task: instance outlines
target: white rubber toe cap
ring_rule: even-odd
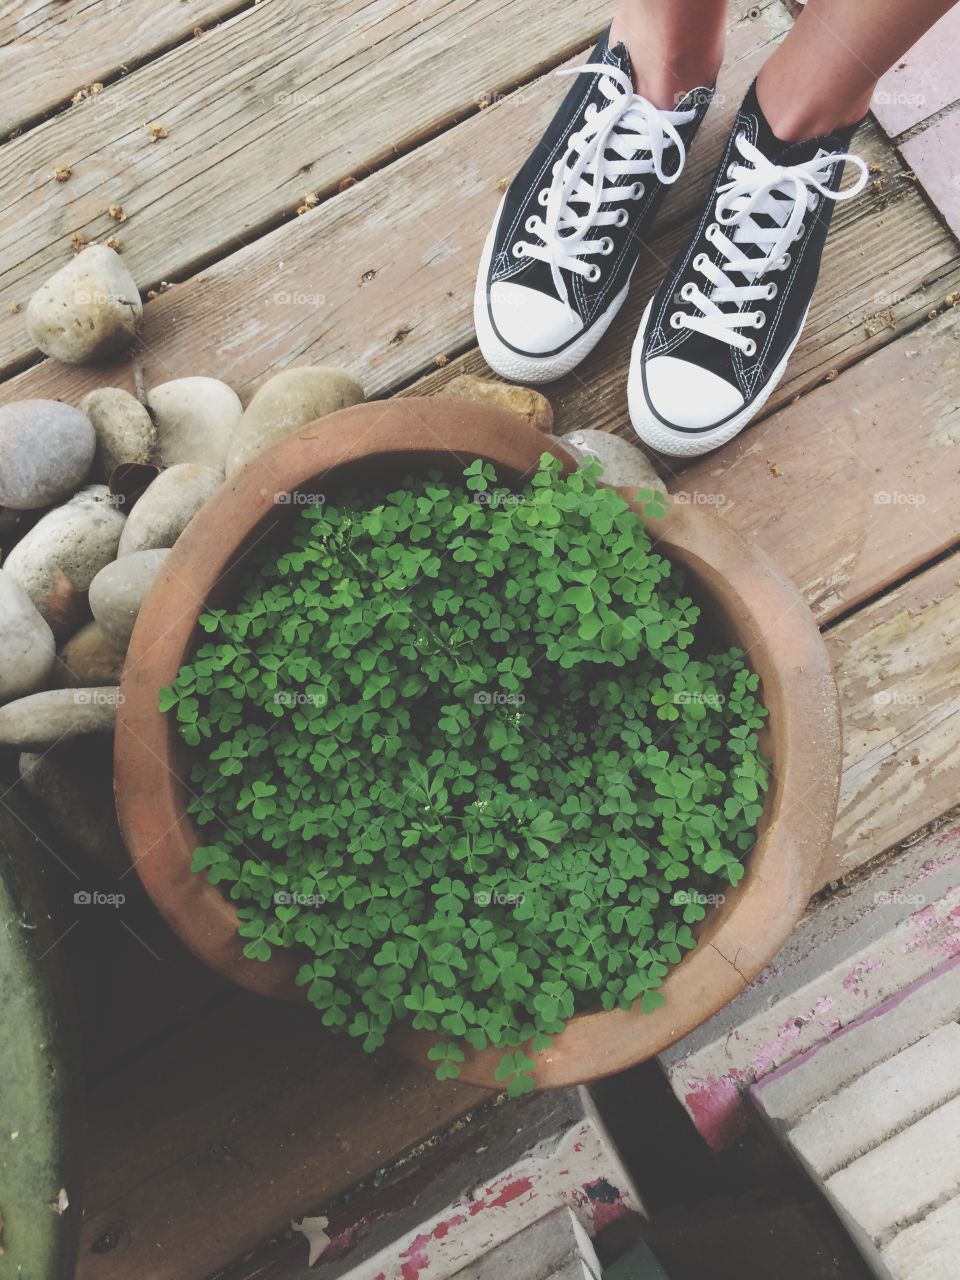
[[[651,409],[667,424],[686,429],[702,429],[717,426],[743,408],[745,400],[736,387],[717,375],[693,363],[671,356],[657,356],[647,361],[645,369],[646,397]]]
[[[582,320],[571,308],[557,298],[552,298],[537,290],[507,281],[496,281],[490,289],[490,309],[494,325],[502,341],[519,350],[534,355],[542,355],[554,351],[576,337],[583,328]]]

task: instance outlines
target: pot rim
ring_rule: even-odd
[[[140,610],[121,679],[115,750],[115,791],[121,827],[141,882],[172,929],[199,958],[235,982],[263,994],[302,1002],[306,993],[292,984],[300,962],[293,954],[276,952],[267,963],[244,958],[235,907],[218,886],[189,869],[197,837],[184,805],[189,785],[173,720],[159,711],[157,690],[170,683],[197,642],[197,617],[245,554],[283,521],[291,508],[276,496],[306,489],[343,468],[385,467],[399,474],[418,465],[465,464],[477,456],[520,478],[535,469],[544,450],[573,467],[573,457],[557,442],[501,411],[446,398],[408,398],[359,404],[301,428],[254,458],[220,487],[189,524],[165,560]],[[757,843],[747,858],[744,879],[704,921],[697,947],[671,969],[662,986],[666,1004],[649,1015],[639,1009],[578,1013],[535,1059],[537,1087],[568,1085],[610,1074],[654,1056],[699,1025],[741,992],[779,950],[808,904],[833,830],[841,774],[839,704],[826,646],[799,590],[768,557],[712,514],[698,507],[674,506],[664,518],[645,520],[657,550],[686,568],[760,676],[768,718],[772,778]],[[504,1050],[466,1050],[460,1081],[500,1089],[494,1074]],[[423,1064],[437,1037],[402,1024],[390,1033],[389,1044]],[[633,490],[619,489],[636,510]]]

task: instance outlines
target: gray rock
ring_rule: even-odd
[[[98,623],[94,621],[83,626],[60,648],[52,675],[52,683],[57,687],[78,687],[115,685],[119,683],[125,655],[124,649],[115,647],[107,638]]]
[[[90,469],[96,445],[94,429],[86,415],[77,409],[54,400],[34,399],[13,402],[0,408],[0,505],[18,510],[27,510],[47,506],[76,490],[82,483]]]
[[[13,747],[28,751],[42,750],[46,746],[91,733],[113,731],[120,690],[114,687],[51,690],[32,694],[0,707],[0,746]]]
[[[142,303],[134,280],[116,252],[102,245],[91,245],[83,250],[49,279],[32,297],[26,311],[27,328],[32,340],[44,354],[69,364],[80,364],[125,349],[135,336],[142,316]]]
[[[69,843],[85,852],[107,872],[122,875],[131,865],[117,822],[112,789],[112,752],[109,738],[87,739],[56,746],[41,753],[23,752],[19,759],[19,769],[24,788],[33,798],[54,827]]]
[[[55,644],[52,631],[20,584],[4,570],[0,570],[0,702],[5,702],[34,692],[43,687],[50,674],[55,657]]]
[[[593,429],[583,429],[567,433],[559,439],[561,443],[572,446],[574,451],[596,457],[602,464],[601,479],[610,485],[637,488],[649,488],[665,493],[666,485],[645,453],[638,447],[621,438],[604,431]]]
[[[94,475],[99,480],[108,481],[115,467],[123,463],[148,463],[153,455],[156,441],[156,429],[148,412],[136,397],[121,389],[113,387],[103,387],[90,392],[80,401],[80,408],[88,416],[96,434],[96,455],[94,461]]]
[[[82,618],[87,590],[95,575],[116,556],[125,518],[119,511],[105,486],[93,485],[85,488],[66,504],[50,511],[24,536],[7,557],[5,569],[24,589],[58,636],[69,634]]]
[[[227,385],[213,378],[196,376],[172,380],[148,391],[147,400],[157,424],[159,457],[163,465],[170,466],[183,463],[196,463],[222,470],[230,442],[243,414],[242,404],[235,392]]]
[[[160,567],[169,552],[165,549],[148,549],[124,555],[101,570],[90,585],[89,602],[91,610],[108,641],[118,648],[126,649],[142,602]]]
[[[119,543],[118,556],[126,556],[145,549],[171,547],[190,520],[223,481],[223,472],[198,464],[184,463],[169,467],[150,484],[131,511]]]
[[[275,375],[258,390],[250,402],[236,431],[226,459],[227,475],[235,471],[259,451],[286,435],[309,423],[340,409],[364,401],[363,389],[357,380],[342,370],[324,367],[303,367],[285,370]]]

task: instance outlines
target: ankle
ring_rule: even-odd
[[[853,126],[860,122],[869,110],[875,86],[854,95],[841,91],[831,95],[827,92],[809,96],[796,91],[789,78],[773,74],[768,63],[761,71],[757,79],[757,98],[765,118],[776,136],[784,142],[795,142],[830,134]]]
[[[648,25],[640,26],[631,11],[636,7],[625,0],[611,23],[609,42],[611,47],[622,41],[630,57],[635,91],[661,110],[673,110],[690,90],[703,86],[714,86],[722,62],[724,49],[723,30],[703,36],[697,41],[674,41],[670,33],[657,32]]]

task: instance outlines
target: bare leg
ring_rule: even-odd
[[[809,0],[790,32],[764,65],[758,77],[757,92],[761,107],[774,132],[784,141],[801,140],[825,134],[860,120],[867,113],[877,81],[951,7],[955,0]]]
[[[635,90],[661,109],[673,109],[686,92],[700,86],[713,86],[723,58],[727,0],[622,0],[611,26],[610,46],[623,41],[631,58]]]

